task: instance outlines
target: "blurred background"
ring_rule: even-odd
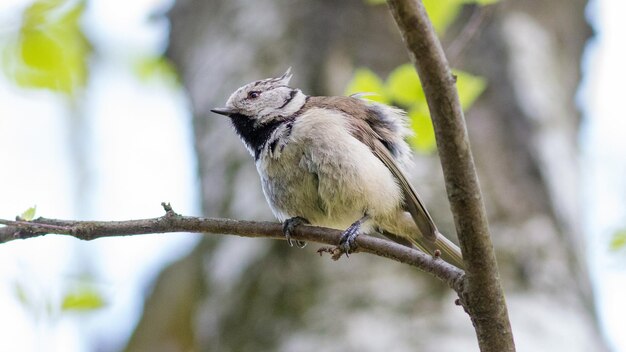
[[[10,219],[20,214],[57,218],[113,220],[161,216],[160,201],[170,202],[182,214],[271,220],[252,161],[226,120],[213,117],[208,109],[222,105],[233,90],[252,80],[278,75],[292,65],[295,85],[311,95],[338,95],[361,91],[378,93],[374,98],[407,109],[418,138],[411,141],[417,155],[413,180],[444,233],[455,234],[423,95],[385,3],[377,0],[177,0],[3,0],[0,4],[0,218]],[[489,216],[518,351],[626,351],[626,142],[622,135],[626,125],[620,110],[626,51],[623,41],[625,4],[618,0],[516,0],[424,0],[456,74]],[[0,244],[0,351],[444,351],[478,351],[472,326],[445,285],[416,270],[375,257],[359,255],[337,262],[317,256],[315,244],[296,251],[283,242],[210,235],[170,234],[96,240],[88,243],[57,235]]]

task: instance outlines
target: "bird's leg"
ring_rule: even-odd
[[[361,218],[356,221],[345,230],[342,234],[339,245],[339,248],[345,252],[346,256],[357,247],[355,240],[360,233],[361,225],[370,217],[366,214]]]
[[[287,240],[289,246],[293,247],[293,242],[291,235],[294,229],[298,226],[304,224],[309,224],[310,222],[306,219],[302,217],[296,216],[298,217],[293,217],[288,219],[284,221],[283,226],[283,233]],[[295,240],[295,243],[298,248],[303,248],[306,246],[306,242],[298,240]]]

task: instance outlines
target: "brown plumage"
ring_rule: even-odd
[[[424,237],[431,241],[435,241],[438,231],[429,213],[415,190],[395,161],[395,156],[391,154],[396,148],[396,141],[399,137],[399,131],[394,130],[395,125],[384,122],[384,118],[376,111],[377,105],[368,105],[365,101],[352,97],[310,97],[305,104],[303,110],[314,107],[339,110],[346,116],[351,117],[347,119],[351,134],[360,141],[368,146],[372,151],[389,169],[397,180],[404,194],[406,210],[409,211]]]
[[[331,97],[309,97],[302,110],[313,108],[319,108],[339,110],[346,116],[352,135],[370,148],[376,157],[380,159],[391,172],[396,179],[403,192],[405,210],[409,212],[419,229],[422,235],[429,243],[417,243],[410,241],[421,249],[431,253],[436,249],[442,250],[446,257],[457,265],[462,267],[462,258],[459,249],[439,232],[433,220],[421,199],[401,169],[397,164],[396,159],[401,155],[393,155],[398,143],[397,139],[403,137],[395,124],[385,122],[384,118],[377,109],[380,105],[352,97],[335,96]],[[385,236],[398,240],[397,235],[386,232]],[[442,242],[446,245],[440,249]]]

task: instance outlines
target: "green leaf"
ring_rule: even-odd
[[[423,3],[433,26],[438,33],[443,34],[452,23],[458,16],[464,4],[468,4],[489,5],[497,2],[501,0],[422,0]],[[365,2],[371,5],[377,5],[385,3],[387,0],[365,0]]]
[[[392,102],[399,104],[406,108],[418,103],[425,104],[426,100],[417,74],[412,64],[408,63],[398,67],[391,72],[386,82],[386,86],[387,94]]]
[[[499,2],[501,0],[464,0],[464,3],[474,3],[482,6],[489,5]]]
[[[449,0],[445,1],[439,0],[422,0],[433,26],[437,33],[442,34],[457,17],[462,8],[463,0]]]
[[[27,209],[19,216],[22,220],[29,221],[33,220],[35,216],[36,212],[36,205]]]
[[[435,135],[431,119],[426,106],[417,106],[408,112],[408,116],[410,120],[410,125],[415,134],[410,140],[411,145],[419,152],[425,154],[429,154],[435,151],[436,147],[436,142]]]
[[[106,305],[106,303],[100,292],[90,285],[81,285],[68,292],[63,299],[62,304],[62,310],[67,311],[80,311],[82,312],[100,309]]]
[[[388,103],[389,101],[385,93],[382,80],[371,70],[364,68],[357,68],[345,91],[345,95],[349,95],[359,93],[374,93],[366,98],[371,100],[383,103]]]
[[[476,3],[474,4],[483,5],[487,5],[495,3],[501,1],[499,0],[446,0],[448,1],[443,0],[445,1],[440,1],[437,6],[449,6],[449,3],[454,1],[455,2],[461,2],[467,4]],[[377,5],[386,3],[386,0],[365,0],[366,3],[373,5]],[[435,4],[430,4],[429,6],[433,6]]]
[[[133,66],[135,72],[140,79],[145,82],[155,79],[163,79],[169,82],[177,82],[177,76],[176,71],[169,61],[164,56],[149,56],[147,57],[143,57],[136,61]]]
[[[88,57],[91,52],[91,48],[80,27],[80,20],[85,9],[85,1],[57,0],[37,0],[23,12],[23,19],[19,34],[7,47],[3,56],[3,69],[9,78],[19,85],[26,88],[45,88],[71,95],[84,86],[88,76]]]
[[[614,234],[609,245],[609,248],[613,251],[617,251],[622,249],[626,247],[626,229],[621,229]]]
[[[425,154],[432,153],[436,148],[436,143],[434,131],[430,117],[425,96],[416,72],[412,64],[408,63],[400,66],[392,71],[383,85],[378,76],[371,71],[363,68],[357,69],[345,93],[350,94],[358,92],[378,92],[383,99],[374,99],[384,103],[397,105],[408,111],[411,127],[416,134],[409,142],[418,151]],[[464,111],[470,108],[486,87],[486,81],[482,78],[462,71],[454,70],[460,102]]]
[[[457,70],[453,70],[457,80],[456,83],[460,101],[462,107],[464,111],[468,110],[484,90],[486,86],[486,82],[483,78],[461,71]]]

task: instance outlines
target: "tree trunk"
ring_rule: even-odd
[[[459,67],[487,78],[488,88],[466,117],[487,207],[518,350],[586,351],[603,349],[596,326],[580,231],[577,155],[578,112],[573,100],[579,79],[580,56],[590,31],[582,16],[586,1],[553,1],[519,0],[499,4],[458,61]],[[334,262],[316,255],[314,244],[303,250],[291,249],[282,241],[212,237],[204,239],[195,251],[163,272],[145,306],[144,315],[128,346],[127,351],[232,350],[335,351],[407,351],[411,350],[470,351],[478,349],[471,322],[462,309],[454,305],[455,296],[444,285],[415,270],[386,260],[360,255]],[[253,80],[280,74],[293,65],[294,84],[309,94],[340,95],[355,66],[366,66],[384,75],[409,58],[386,6],[368,6],[365,1],[178,0],[169,14],[172,25],[168,55],[178,68],[193,109],[204,215],[252,219],[272,219],[262,195],[254,164],[226,120],[212,115],[208,109],[222,105],[233,89]],[[419,156],[413,180],[441,228],[447,233],[454,232],[437,156]],[[471,6],[448,36],[453,39],[474,10]]]

